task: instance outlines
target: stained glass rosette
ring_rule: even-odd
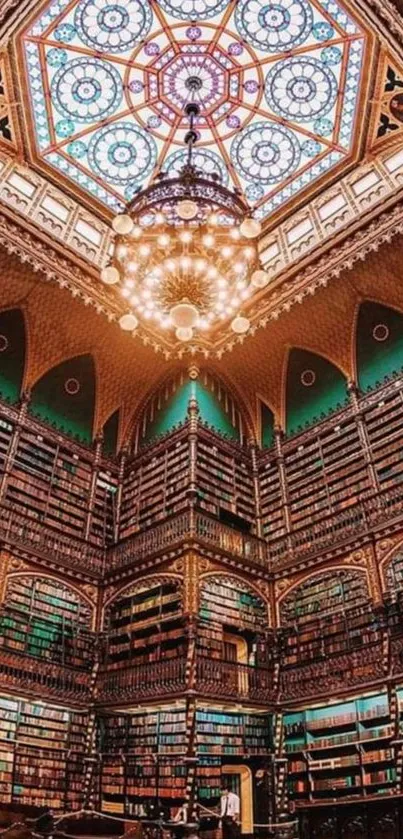
[[[329,0],[153,0],[54,0],[41,10],[22,36],[37,157],[117,213],[161,172],[176,172],[184,162],[184,106],[192,99],[199,104],[197,164],[207,173],[214,173],[223,184],[237,189],[262,220],[349,155],[352,148],[366,34],[339,1]]]

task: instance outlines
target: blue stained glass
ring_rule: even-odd
[[[51,89],[53,102],[59,113],[81,122],[92,122],[106,118],[118,108],[122,97],[122,87],[121,78],[114,66],[99,59],[84,58],[75,58],[63,65],[54,76]]]
[[[67,43],[73,40],[76,34],[76,30],[74,26],[66,23],[61,25],[57,27],[54,33],[54,36],[56,40]]]
[[[312,28],[312,33],[318,41],[325,41],[331,39],[334,35],[334,31],[333,27],[329,24],[325,22],[316,22]]]
[[[285,52],[305,42],[310,34],[313,18],[312,9],[307,0],[282,0],[278,2],[267,2],[267,0],[240,0],[236,6],[235,15],[235,24],[241,36],[256,48],[265,52]]]
[[[47,54],[46,59],[48,64],[52,67],[57,68],[63,65],[67,62],[68,58],[67,52],[61,49],[53,48]]]
[[[68,119],[64,119],[66,120],[61,120],[56,123],[55,128],[55,132],[59,137],[66,138],[70,136],[74,133],[75,129],[75,123]]]

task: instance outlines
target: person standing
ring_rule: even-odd
[[[240,797],[226,786],[222,788],[221,799],[221,807],[220,818],[222,826],[222,833],[223,839],[239,839],[240,835]]]

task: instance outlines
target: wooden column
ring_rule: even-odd
[[[263,532],[261,506],[260,488],[258,468],[257,463],[257,448],[255,440],[249,440],[249,448],[251,456],[252,466],[252,475],[254,484],[255,506],[256,534],[259,538],[263,538]]]
[[[283,432],[279,427],[276,427],[274,431],[275,439],[275,447],[277,464],[279,473],[281,494],[282,500],[283,514],[286,532],[288,535],[291,531],[291,518],[287,482],[282,446]]]
[[[116,543],[119,541],[121,512],[123,496],[124,482],[124,478],[128,452],[127,448],[123,448],[119,455],[119,464],[118,483],[116,497],[116,504],[114,528],[114,542]]]

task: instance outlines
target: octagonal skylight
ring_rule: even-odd
[[[177,173],[184,160],[185,104],[193,99],[201,105],[195,163],[205,172],[215,172],[223,183],[240,190],[259,218],[264,219],[351,155],[366,36],[358,22],[335,0],[164,0],[59,0],[47,4],[25,30],[22,43],[28,84],[35,159],[53,168],[114,212],[121,211],[136,193],[161,172]]]

